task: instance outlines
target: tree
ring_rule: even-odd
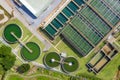
[[[118,69],[120,72],[120,66],[119,64]]]
[[[2,66],[0,64],[0,74],[3,74],[4,72],[4,70]]]
[[[21,73],[21,74],[26,72],[30,69],[30,65],[28,64],[23,64],[17,68],[17,72]]]
[[[11,48],[5,45],[2,45],[0,48],[0,64],[3,68],[5,71],[10,70],[13,66],[15,62],[16,58],[16,56],[11,53]]]
[[[10,69],[11,69],[12,65],[13,66],[16,59],[15,57],[11,55],[12,56],[7,56],[5,57],[3,62],[4,64],[4,68],[6,71]]]
[[[118,69],[116,76],[116,80],[120,80],[120,66],[119,64]]]
[[[16,56],[12,54],[11,49],[11,48],[3,44],[1,45],[0,46],[0,74],[2,74],[2,80],[4,78],[6,71],[10,70],[14,65],[16,58]]]

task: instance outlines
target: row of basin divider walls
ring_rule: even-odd
[[[84,5],[84,1],[82,0],[72,0],[60,13],[55,17],[57,18],[54,18],[50,24],[47,24],[49,25],[45,27],[45,31],[53,38],[58,34],[66,23],[70,18],[70,17],[75,15],[77,11],[80,7],[83,3]],[[103,15],[102,19],[103,18],[107,20],[105,21],[109,21],[107,22],[114,26],[117,24],[120,19],[119,15],[115,12],[113,12],[113,8],[112,10],[108,5],[110,4],[109,1],[109,0],[104,1],[100,0],[94,0],[90,2],[89,6],[95,9],[95,11],[99,12],[100,15]],[[100,7],[97,6],[98,3],[100,6]],[[106,10],[103,10],[104,7]],[[107,15],[105,14],[110,13]],[[96,2],[97,4],[95,4]],[[82,15],[82,12],[81,13]]]
[[[114,3],[114,0],[112,1],[111,0],[93,0],[90,2],[91,7],[94,8],[97,12],[99,12],[100,15],[102,15],[105,20],[108,21],[110,25],[111,24],[111,26],[113,26],[114,27],[120,21],[120,14],[119,14],[118,13],[114,11],[115,9],[112,8],[112,6],[109,6],[110,5],[110,3],[112,3],[113,2],[113,3],[116,7],[115,8],[119,8],[120,4],[119,5],[120,1],[118,0],[115,1],[115,3]],[[119,3],[117,4],[117,3]],[[111,1],[111,2],[110,1]],[[119,9],[120,10],[120,9]]]
[[[55,17],[52,22],[47,25],[44,29],[49,35],[50,36],[54,39],[58,34],[61,34],[65,39],[67,41],[71,44],[71,46],[75,48],[75,49],[80,55],[85,56],[102,40],[113,28],[114,27],[109,24],[110,22],[112,25],[116,25],[119,19],[117,15],[113,16],[113,18],[109,20],[108,16],[101,16],[102,13],[98,14],[99,11],[95,10],[97,9],[95,5],[94,4],[92,5],[93,2],[91,0],[90,4],[84,4],[83,0],[73,0]],[[84,5],[84,6],[80,11],[80,7],[83,3]],[[108,12],[112,12],[111,11],[107,6]],[[117,19],[116,22],[113,22],[113,19]],[[99,3],[105,6],[107,5]],[[92,0],[94,1],[96,0]],[[111,13],[110,15],[112,15]]]
[[[96,14],[89,6],[85,5],[84,4],[84,8],[83,8],[79,11],[78,12],[68,23],[62,31],[62,35],[71,45],[72,46],[77,50],[77,52],[83,56],[85,56],[99,43],[112,29],[108,24],[101,19],[101,17]]]
[[[92,72],[90,71],[92,71],[96,74],[102,70],[106,64],[112,60],[114,56],[118,53],[118,49],[117,51],[114,46],[110,43],[107,42],[105,46],[96,54],[92,57],[92,59],[85,65],[88,67],[88,71]]]
[[[84,4],[83,0],[72,0],[60,13],[56,16],[57,17],[53,19],[52,22],[47,25],[44,29],[48,34],[48,35],[54,39],[59,32],[63,29],[63,27],[70,18],[76,14],[76,12],[82,4]]]

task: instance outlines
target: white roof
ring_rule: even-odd
[[[46,10],[52,2],[54,0],[18,0],[29,10],[37,17],[43,12],[45,11],[43,10]]]

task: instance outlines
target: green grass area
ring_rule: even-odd
[[[12,71],[8,72],[7,73],[5,78],[7,78],[4,80],[12,80],[16,79],[15,80],[17,79],[20,80],[18,79],[23,80],[35,80],[33,79],[38,80],[45,80],[43,79],[48,80],[59,80],[57,79],[65,80],[69,80],[70,76],[68,76],[68,75],[57,72],[50,70],[49,70],[42,68],[39,67],[34,74],[29,74],[31,75],[25,74],[21,74],[23,75],[19,74],[15,73],[17,72],[10,72]]]
[[[21,22],[17,19],[11,19],[13,20],[9,20],[4,26],[1,27],[3,27],[0,31],[0,36],[2,37],[4,29],[7,25],[12,24],[17,24],[22,30],[22,34],[23,32],[21,40],[22,42],[28,35],[28,38],[32,36],[32,34]],[[14,44],[10,44],[10,46],[13,48],[15,48],[20,44],[18,43]]]
[[[42,50],[43,50],[45,46],[44,45],[36,36],[32,35],[32,33],[22,24],[24,23],[22,23],[17,19],[13,19],[9,20],[5,25],[3,25],[1,30],[0,31],[0,35],[2,38],[4,28],[8,25],[11,24],[15,24],[20,25],[18,26],[22,29],[23,35],[22,33],[22,38],[20,40],[24,43],[28,42],[28,41],[32,42],[36,42],[40,47],[42,52]],[[20,48],[21,50],[20,45],[21,44],[17,43],[15,44],[10,44],[11,47],[14,48],[18,49],[18,55],[21,56],[20,53]],[[42,56],[40,56],[37,60],[38,62],[42,62]]]
[[[47,53],[49,54],[45,55],[44,60],[43,60],[45,65],[52,68],[55,67],[57,67],[59,64],[61,58],[60,57],[56,52],[50,52],[52,53]],[[51,60],[55,59],[54,60],[54,61]]]
[[[44,64],[43,61],[44,56],[49,53],[55,51],[53,52],[57,52],[58,53],[56,49],[52,47],[48,50],[50,51],[44,51],[46,52],[43,51],[38,59],[34,60],[37,62],[41,64]]]
[[[80,66],[76,72],[75,71],[74,75],[78,73],[83,73],[84,72],[88,73],[87,69],[85,65],[94,55],[96,53],[92,52],[86,57],[82,57],[79,53],[78,55],[78,51],[77,53],[73,48],[74,47],[69,46],[71,45],[69,44],[65,41],[64,40],[62,41],[61,42],[57,47],[61,52],[65,52],[67,55],[68,56],[74,56],[79,62]]]
[[[22,76],[14,74],[9,76],[8,76],[6,80],[29,80],[27,79],[32,80],[53,80],[62,79],[60,78],[54,77],[47,75],[43,76],[43,75],[32,76],[34,77],[30,76]],[[66,80],[65,77],[64,79]]]
[[[99,44],[99,49],[101,49],[106,43],[107,42],[103,42]]]
[[[39,47],[36,43],[32,42],[28,42],[27,44],[26,42],[26,46],[33,52],[29,52],[29,51],[24,45],[21,49],[21,55],[23,58],[24,59],[28,61],[32,61],[38,58],[41,52],[40,48]]]
[[[114,34],[115,39],[116,38],[120,36],[120,32],[118,32]]]
[[[45,47],[45,45],[39,40],[38,39],[36,36],[34,36],[29,40],[26,42],[30,41],[28,42],[33,42],[37,43],[37,44],[40,48],[42,53],[40,55],[35,61],[41,63],[41,65],[43,61],[42,60],[44,59],[42,59],[45,54],[46,53],[42,52]]]
[[[87,70],[86,66],[85,65],[95,54],[96,53],[92,52],[88,55],[86,57],[82,57],[71,47],[70,46],[70,45],[63,41],[61,41],[61,42],[57,47],[60,51],[61,52],[66,52],[67,56],[73,56],[79,61],[80,65],[80,67],[78,69],[73,75],[80,73],[81,74],[85,73],[89,74],[93,76],[95,76],[94,74],[93,73],[89,73]],[[96,76],[98,77],[102,78],[101,77],[105,80],[111,80],[114,76],[117,70],[117,63],[118,64],[120,64],[119,59],[120,55],[117,55],[104,69],[103,67],[103,70],[97,75]],[[23,33],[23,36],[21,40],[24,42],[29,42],[27,41],[32,35],[32,34],[19,20],[15,19],[8,21],[5,25],[4,27],[9,24],[14,23],[15,23],[19,24],[22,29]],[[37,73],[40,74],[45,74],[55,77],[53,76],[58,77],[62,79],[67,80],[68,80],[68,76],[66,76],[63,74],[56,72],[55,72],[48,70],[43,69]],[[36,42],[41,48],[41,52],[43,50],[45,46],[34,36],[28,41],[32,42]],[[43,57],[48,53],[53,51],[57,51],[53,48],[52,48],[47,52],[43,52],[39,58],[34,61],[36,61],[40,63],[42,63]],[[25,80],[21,77],[19,76],[15,77],[17,76],[14,77],[14,75],[12,79],[12,76],[10,80],[19,80],[20,77],[22,79],[20,80]],[[14,48],[18,45],[20,44],[12,44],[10,45]],[[16,65],[18,65],[22,63],[18,61],[17,62],[16,60]],[[0,36],[2,36],[2,34],[3,30],[0,31]],[[47,80],[48,79],[52,80],[50,79],[52,78],[47,78],[45,77],[43,79]],[[30,37],[24,41],[24,40],[26,37],[26,36]],[[41,79],[41,77],[37,77],[39,78],[37,78],[35,79],[39,79],[37,80]],[[19,48],[18,54],[20,55],[19,52],[20,54],[20,50]],[[109,73],[110,72],[113,74],[108,75]],[[36,78],[34,78],[30,79],[32,80]],[[116,64],[116,65],[112,65],[112,64]],[[59,37],[58,40],[60,40]],[[57,44],[57,42],[54,43]]]
[[[30,41],[28,42],[33,42],[37,43],[40,47],[42,49],[44,49],[45,45],[35,36],[34,36],[29,40],[26,42]]]
[[[116,41],[113,43],[116,48],[120,51],[120,44]]]
[[[79,65],[77,60],[73,57],[68,57],[66,58],[65,58],[62,65],[63,71],[67,72],[67,73],[76,71],[78,68],[79,67],[81,66]]]
[[[22,77],[19,75],[11,75],[6,79],[9,80],[26,80],[27,79],[32,80],[36,79],[34,80],[54,80],[54,79],[49,77],[43,76],[31,77],[29,79],[29,75],[28,77],[26,76]]]
[[[3,31],[6,26],[10,24],[15,24],[19,25],[19,26],[22,30],[22,34],[23,32],[22,37],[20,40],[24,43],[28,42],[28,41],[32,42],[36,42],[39,46],[41,48],[41,52],[43,50],[45,46],[44,45],[36,36],[32,35],[32,34],[21,22],[17,19],[13,19],[9,20],[4,26],[1,26],[4,28],[0,30],[0,35],[2,38]],[[17,46],[18,51],[18,55],[21,56],[20,53],[20,48],[21,50],[19,43],[15,43],[17,44],[11,44],[9,45],[13,48],[16,48]],[[44,54],[37,59],[35,60],[38,62],[42,63],[42,58],[44,55]],[[53,51],[55,51],[54,48]]]
[[[1,29],[0,34],[1,37],[3,32],[4,27],[10,24],[17,24],[22,28],[23,34],[21,40],[21,41],[25,42],[24,43],[29,41],[32,42],[36,42],[41,48],[43,50],[45,46],[43,45],[45,44],[41,43],[41,41],[39,39],[32,35],[32,34],[20,21],[16,19],[13,19],[9,21],[3,26],[3,29]],[[40,63],[44,62],[42,61],[44,56],[45,55],[50,52],[54,51],[57,52],[54,48],[52,48],[47,52],[43,52],[43,54],[36,60],[34,60]],[[48,69],[48,73],[49,71],[52,75],[50,76],[55,76],[60,77],[65,79],[67,78],[69,77],[67,77],[63,74],[58,73],[60,72],[56,72],[50,71]],[[18,48],[18,56],[20,56],[20,47],[19,43],[18,43],[14,44],[15,45],[11,44],[9,45],[13,48],[16,48],[18,45],[19,50]],[[18,59],[17,60],[15,64],[16,67],[20,65],[21,64],[23,63]],[[28,36],[30,37],[25,40],[24,39]],[[28,41],[28,39],[29,39],[29,40]],[[44,71],[45,71],[45,70],[44,69]],[[13,80],[14,80],[14,79],[13,78]]]
[[[118,44],[120,45],[120,34],[119,37],[117,39]]]
[[[48,70],[43,68],[39,68],[37,72],[39,73],[37,74],[43,74],[48,75],[52,77],[54,77],[65,80],[69,80],[69,77],[71,77],[65,74],[59,73],[61,72],[57,72],[50,70]]]
[[[59,49],[61,52],[65,52],[67,54],[67,56],[71,56],[71,55],[74,56],[78,58],[80,57],[81,58],[83,56],[80,55],[75,51],[76,50],[71,47],[71,45],[64,40],[61,41],[60,44],[57,46],[57,49]],[[76,55],[77,53],[78,55]],[[78,56],[78,57],[77,56]]]
[[[54,45],[56,45],[60,42],[58,41],[62,41],[60,40],[64,39],[59,36],[57,36],[55,40],[52,41],[53,46]]]
[[[36,77],[36,80],[57,80],[55,79],[43,76],[38,76],[40,77]],[[35,79],[34,77],[33,79],[29,79],[31,80]]]
[[[120,49],[120,44],[118,42],[114,42],[115,46],[119,49]]]
[[[22,62],[17,58],[16,59],[14,66],[18,67],[19,66],[24,63]]]
[[[2,27],[9,25],[10,24],[18,24],[22,30],[23,34],[21,40],[24,44],[25,43],[29,41],[32,42],[36,42],[40,47],[42,52],[42,50],[43,50],[45,46],[44,45],[36,36],[32,35],[32,34],[21,22],[17,19],[13,19],[9,21]],[[18,55],[21,56],[20,53],[20,47],[19,43],[15,43],[17,44],[10,44],[11,47],[14,48],[18,47]],[[44,54],[41,56],[37,59],[36,58],[37,62],[43,63],[42,62],[42,58],[44,55]],[[0,36],[2,36],[3,30],[5,28],[1,29],[0,34]],[[53,51],[55,51],[54,48]]]
[[[100,72],[96,75],[87,71],[89,69],[85,66],[86,64],[87,63],[92,59],[95,54],[93,50],[91,53],[88,53],[90,54],[85,57],[82,57],[71,47],[70,46],[67,42],[63,40],[64,41],[60,41],[62,42],[56,47],[62,52],[64,52],[68,55],[66,56],[71,56],[71,55],[75,57],[79,62],[80,66],[76,72],[74,72],[74,76],[76,74],[82,74],[80,75],[85,74],[83,75],[88,74],[90,75],[88,76],[95,76],[101,78],[103,79],[101,80],[112,80],[114,77],[117,71],[117,68],[120,63],[119,59],[120,60],[119,56],[120,58],[120,54],[116,55],[113,59],[113,60],[108,63]],[[99,45],[100,47],[104,45],[105,43],[104,42]],[[113,65],[114,64],[116,65]]]
[[[22,36],[22,40],[27,36],[31,37],[32,35],[32,33],[24,26],[26,25],[22,25],[24,24],[17,19],[12,19],[14,20],[10,20],[7,24],[13,24],[11,23],[15,24],[20,25],[18,26],[22,29],[23,35]]]
[[[113,58],[114,59],[110,61],[102,70],[97,76],[97,77],[102,78],[105,80],[113,80],[114,76],[115,78],[116,72],[117,74],[118,67],[120,64],[120,54],[119,53]]]
[[[23,80],[25,79],[17,75],[11,75],[6,79],[9,80]]]
[[[19,26],[15,24],[10,24],[6,26],[4,30],[4,35],[3,36],[5,40],[9,43],[13,43],[17,42],[17,39],[10,33],[14,33],[16,37],[20,39],[22,35],[22,32]]]

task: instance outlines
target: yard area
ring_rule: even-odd
[[[112,59],[114,60],[109,61],[111,62],[107,64],[101,71],[97,76],[98,77],[100,77],[104,79],[105,80],[113,80],[117,72],[118,68],[118,67],[120,64],[120,53],[119,53]]]
[[[29,39],[27,38],[29,38],[33,35],[32,34],[20,21],[16,19],[13,19],[9,21],[1,28],[3,29],[0,29],[0,36],[2,37],[4,29],[7,25],[11,24],[15,24],[19,25],[22,30],[22,34],[21,41],[26,42],[24,41]],[[10,44],[11,47],[15,49],[19,44],[20,43],[15,43],[17,44]]]
[[[3,32],[5,27],[9,24],[15,24],[20,25],[18,26],[22,29],[23,35],[22,33],[22,38],[20,39],[23,43],[30,42],[34,42],[38,44],[40,46],[41,50],[42,53],[40,54],[39,58],[35,60],[37,62],[41,64],[43,63],[43,58],[45,54],[53,51],[58,52],[53,48],[49,48],[51,49],[47,52],[43,52],[43,50],[45,46],[39,39],[38,41],[38,38],[36,36],[32,35],[32,34],[20,21],[16,19],[13,19],[9,21],[4,25],[2,27],[0,30],[0,36],[2,39]],[[14,49],[18,50],[17,51],[18,56],[21,58],[20,52],[21,48],[19,43],[15,43],[17,44],[9,44],[11,48],[12,47]],[[24,80],[27,78],[24,78],[18,75],[12,75],[7,77],[9,77],[10,78],[6,80]],[[31,78],[31,80],[33,80],[35,78],[39,80],[42,78],[43,79],[48,80],[52,78],[50,78],[42,75],[40,76]],[[19,59],[18,57],[15,64],[15,67],[17,67],[21,65],[22,64],[23,64]],[[58,77],[60,73],[58,72],[57,72],[54,74],[54,72],[50,72],[53,74],[51,75],[58,75]],[[46,72],[45,68],[44,70],[43,68],[43,72]],[[61,76],[64,76],[62,73]],[[46,71],[49,72],[49,70]],[[10,71],[13,72],[15,71]]]
[[[91,58],[95,55],[94,51],[90,52],[86,57],[82,57],[78,54],[77,53],[70,45],[71,44],[69,44],[64,40],[62,40],[57,47],[57,50],[58,48],[61,52],[65,52],[67,55],[68,56],[74,56],[79,62],[79,66],[80,64],[79,69],[73,74],[90,74],[91,76],[95,76],[101,78],[103,79],[101,80],[112,80],[114,77],[117,71],[118,66],[120,63],[119,59],[120,60],[119,56],[120,58],[120,54],[118,54],[113,58],[111,62],[106,65],[101,71],[101,72],[96,75],[91,72],[91,73],[87,71],[87,67],[85,66],[87,62],[88,63],[89,62]],[[102,44],[103,46],[103,43],[101,43],[100,46],[100,48]],[[113,65],[114,64],[116,65]]]
[[[37,71],[33,73],[35,74],[26,75],[30,72],[28,72],[24,74],[19,74],[15,72],[11,72],[11,71],[7,73],[6,78],[5,76],[5,80],[29,80],[27,79],[32,80],[64,80],[62,79],[67,80],[69,80],[70,76],[57,72],[51,71],[52,70],[47,70],[43,68],[39,68],[36,70]]]
[[[5,80],[26,80],[27,79],[32,80],[36,79],[34,80],[42,80],[40,79],[45,80],[51,80],[49,79],[55,80],[53,78],[45,77],[47,76],[42,76],[32,77],[28,78],[28,76],[24,76],[23,78],[23,76],[15,75],[11,75]]]
[[[44,44],[35,36],[21,23],[18,19],[11,19],[11,20],[6,23],[6,24],[1,27],[0,32],[0,36],[2,39],[4,29],[7,25],[12,24],[16,24],[21,28],[22,32],[22,37],[20,39],[23,43],[32,42],[34,42],[38,44],[38,45],[41,49],[41,52],[44,48]],[[17,51],[18,52],[18,56],[21,57],[20,52],[21,48],[20,43],[16,42],[18,43],[13,44],[9,44],[10,46],[11,47]]]
[[[29,31],[20,21],[16,19],[13,19],[9,21],[0,29],[0,37],[2,37],[2,34],[4,30],[5,26],[7,26],[7,25],[12,23],[17,24],[21,27],[23,33],[22,36],[21,41],[25,42],[23,43],[30,42],[34,42],[38,44],[40,46],[42,53],[41,53],[39,58],[35,60],[37,62],[41,64],[43,64],[43,58],[46,53],[52,52],[56,52],[58,51],[54,48],[56,48],[60,51],[58,52],[64,52],[68,55],[66,56],[72,56],[76,58],[79,62],[79,66],[80,65],[77,71],[73,73],[71,73],[72,75],[75,74],[73,75],[80,74],[90,74],[91,76],[95,76],[103,79],[104,80],[109,80],[113,79],[117,71],[117,68],[120,63],[119,60],[120,54],[116,55],[111,62],[106,65],[98,75],[94,75],[93,73],[89,73],[87,70],[86,63],[90,61],[90,60],[95,54],[94,50],[93,52],[92,50],[86,57],[82,57],[78,52],[73,49],[70,44],[68,44],[65,40],[60,38],[61,37],[58,37],[58,41],[54,42],[56,43],[53,42],[53,46],[55,47],[49,48],[51,49],[47,52],[43,52],[43,50],[45,46],[42,42]],[[20,75],[19,75],[14,74],[9,76],[8,75],[7,80],[23,80],[27,79],[34,80],[34,79],[41,80],[42,77],[43,80],[47,80],[52,79],[54,80],[54,78],[48,77],[41,75],[39,75],[35,77],[30,78],[26,77],[24,77]],[[65,74],[58,73],[60,72],[55,72],[48,70],[40,68],[40,71],[35,74],[35,75],[39,74],[50,75],[57,78],[57,77],[61,79],[67,80],[70,77],[63,75]],[[18,55],[21,56],[20,53],[20,47],[19,43],[15,43],[17,44],[10,44],[10,45],[12,48],[17,50],[18,51]],[[15,66],[18,66],[22,64],[22,63],[18,58],[15,64]],[[100,48],[102,44],[103,46],[103,42],[100,46]],[[112,65],[115,64],[117,65]]]
[[[54,78],[49,76],[50,77],[44,76],[41,75],[40,77],[40,75],[35,77],[30,77],[30,78],[27,76],[14,75],[9,75],[11,76],[8,76],[6,80],[27,80],[25,79],[34,80],[57,80],[55,79]]]
[[[101,67],[101,65],[106,63],[107,59],[103,57],[107,54],[102,54],[100,51],[97,55],[98,50],[102,48],[106,43],[104,42],[99,43],[111,30],[112,28],[100,17],[102,16],[96,15],[98,11],[109,23],[113,25],[117,24],[120,19],[116,16],[109,10],[104,6],[99,7],[97,6],[104,5],[98,0],[92,0],[94,1],[89,3],[92,7],[96,9],[96,12],[89,7],[91,6],[86,5],[82,5],[85,7],[79,11],[75,14],[77,16],[71,18],[69,22],[66,22],[68,18],[65,16],[67,16],[64,12],[65,9],[71,10],[75,8],[74,5],[72,8],[72,4],[74,4],[74,0],[70,4],[69,6],[68,6],[62,11],[60,13],[45,29],[46,31],[48,28],[48,31],[52,37],[57,36],[55,37],[56,39],[55,40],[51,39],[48,38],[49,34],[48,34],[41,29],[38,34],[40,33],[42,35],[41,38],[46,38],[42,40],[45,41],[43,40],[49,41],[51,45],[50,49],[48,51],[44,51],[46,48],[47,43],[43,43],[33,34],[27,28],[24,24],[17,19],[15,18],[11,18],[12,16],[5,9],[0,6],[0,10],[4,10],[5,14],[8,18],[8,21],[3,24],[0,24],[0,45],[3,38],[3,34],[6,26],[10,25],[11,24],[17,24],[20,28],[22,33],[22,37],[17,39],[17,37],[16,39],[18,42],[14,44],[8,44],[15,52],[17,57],[16,58],[15,65],[8,71],[7,72],[5,76],[5,80],[71,80],[70,78],[71,76],[86,75],[90,75],[90,77],[95,77],[99,78],[102,80],[112,80],[114,79],[116,75],[118,70],[118,66],[120,65],[120,53],[116,54],[112,60],[96,75],[92,72],[89,72],[87,67],[86,66],[86,65],[89,61],[95,68],[99,70]],[[30,70],[22,74],[17,73],[17,69],[24,61],[28,61],[28,64],[30,64]],[[57,34],[57,30],[59,24],[54,24],[57,23],[61,23],[60,27],[62,28],[61,25],[65,23],[66,21],[65,27],[62,32],[64,33],[60,34]],[[46,57],[46,53],[47,54],[52,52],[54,52],[59,54],[64,53],[66,54],[64,58],[60,58],[62,57],[58,55],[53,55],[53,54]],[[119,32],[119,36],[116,41],[115,44],[120,47],[120,37]],[[25,53],[29,52],[28,54],[27,54],[23,57],[22,58],[21,53],[23,54],[21,51],[24,46],[24,50]],[[32,42],[39,46],[28,45],[31,47],[31,48],[28,47],[27,44],[25,43],[32,43]],[[29,53],[33,53],[36,52],[35,58],[31,60],[28,59],[35,57],[30,55]],[[94,50],[93,51],[94,48],[98,43],[99,45],[98,49]],[[72,62],[77,63],[73,66],[72,66],[67,63],[71,63],[73,65]],[[1,20],[5,17],[0,14],[0,20]],[[100,60],[101,60],[97,66],[94,66]],[[74,58],[76,59],[67,59],[67,57]],[[102,8],[106,8],[105,12],[100,11],[105,9]],[[63,64],[63,71],[60,64]],[[108,15],[106,15],[107,11],[110,12]],[[68,8],[71,4],[71,9]],[[84,58],[83,56],[81,53],[84,53]],[[28,60],[24,58],[27,56]],[[46,60],[46,67],[44,63]],[[92,80],[90,79],[89,78],[85,80]],[[58,22],[54,22],[55,20],[57,21],[58,19]],[[78,47],[75,50],[74,47]],[[31,52],[27,49],[29,49],[33,52]],[[76,1],[81,1],[79,0],[75,0]],[[25,45],[29,48],[26,48]],[[69,72],[70,73],[65,73],[65,72]],[[15,36],[11,36],[15,38]],[[0,78],[1,80],[1,76],[0,74]],[[108,2],[108,1],[109,0],[105,1]],[[63,16],[63,18],[60,17]],[[18,30],[17,33],[19,33]],[[33,47],[34,51],[32,49]],[[64,61],[64,63],[61,62]],[[98,4],[100,5],[95,5]],[[14,31],[9,31],[12,32]],[[42,61],[45,60],[44,62]],[[53,61],[55,60],[56,62]]]

